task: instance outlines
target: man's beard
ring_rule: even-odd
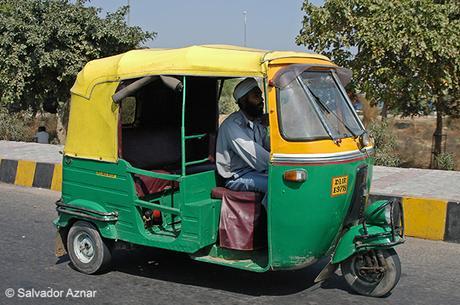
[[[245,112],[252,117],[257,118],[261,117],[263,114],[263,103],[262,103],[258,105],[254,105],[247,102],[245,103],[244,103],[243,107],[242,107]]]

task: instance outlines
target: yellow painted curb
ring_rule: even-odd
[[[35,175],[36,163],[32,161],[28,161],[20,160],[18,162],[15,180],[14,184],[24,186],[30,187],[33,185],[34,175]]]
[[[443,240],[444,238],[446,218],[447,208],[448,201],[420,198],[411,198],[407,197],[402,200],[403,204],[405,225],[405,235],[434,240]]]
[[[62,164],[55,164],[54,167],[53,175],[52,179],[51,188],[49,189],[56,191],[61,191],[62,185]]]

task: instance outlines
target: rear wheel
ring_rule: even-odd
[[[382,250],[373,250],[363,253],[359,253],[351,257],[342,263],[341,266],[342,273],[347,283],[351,289],[360,294],[375,297],[381,297],[387,295],[396,285],[400,279],[401,271],[401,267],[399,257],[394,249],[386,249]]]
[[[70,259],[75,268],[82,273],[91,274],[101,271],[108,267],[111,259],[111,250],[108,243],[103,240],[96,228],[93,224],[83,221],[77,221],[69,230],[67,238],[67,247]]]

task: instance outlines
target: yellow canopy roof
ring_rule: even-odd
[[[176,49],[146,49],[130,51],[126,53],[89,62],[79,74],[72,89],[71,106],[66,144],[64,150],[65,155],[76,157],[114,162],[118,159],[118,106],[112,100],[112,96],[118,87],[120,80],[141,77],[149,75],[184,75],[207,76],[238,77],[252,76],[257,77],[265,77],[268,70],[268,64],[273,61],[283,64],[297,62],[307,63],[312,62],[335,66],[327,57],[312,53],[271,51],[253,49],[221,45],[207,45],[203,46],[194,46]]]
[[[282,51],[271,51],[238,47],[226,45],[204,45],[173,49],[144,49],[129,51],[123,54],[91,61],[84,68],[78,75],[75,83],[71,90],[72,93],[89,99],[95,84],[118,81],[124,79],[135,78],[150,75],[185,75],[230,77],[235,76],[244,76],[265,77],[268,63],[273,60],[285,58],[308,58],[329,61],[327,57],[313,53]]]

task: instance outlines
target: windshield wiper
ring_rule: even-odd
[[[355,138],[359,136],[341,119],[336,113],[329,109],[329,107],[315,94],[313,92],[310,87],[306,84],[302,82],[307,89],[311,95],[317,103],[326,113],[330,114],[332,113],[337,119]]]

